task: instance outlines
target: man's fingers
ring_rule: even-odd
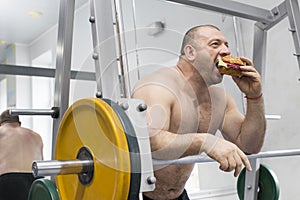
[[[234,175],[236,178],[240,172],[242,168],[242,164],[243,164],[242,160],[239,155],[240,154],[236,154],[235,156],[236,164]]]
[[[243,59],[241,60],[247,63],[247,65],[252,65],[253,67],[253,63],[252,60],[249,59],[249,58],[242,56],[239,58]]]
[[[227,158],[222,159],[219,163],[220,163],[219,169],[224,171],[228,169],[229,165]]]
[[[232,155],[228,157],[228,164],[229,162],[228,168],[224,171],[229,171],[227,172],[234,170],[236,168],[237,162],[234,155]]]
[[[239,174],[242,168],[242,165],[237,165],[235,169],[234,175],[236,178]]]
[[[240,152],[240,156],[242,161],[244,165],[248,171],[252,171],[251,165],[247,156],[241,151]]]

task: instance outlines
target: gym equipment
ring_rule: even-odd
[[[62,200],[75,198],[75,196],[81,199],[92,199],[100,196],[106,199],[124,199],[125,195],[129,199],[138,199],[138,193],[146,191],[150,191],[154,189],[155,178],[153,175],[152,165],[184,164],[200,162],[213,162],[215,161],[203,155],[186,157],[175,160],[152,160],[146,119],[144,112],[147,108],[143,101],[134,99],[121,99],[116,103],[108,99],[87,98],[79,100],[69,107],[63,118],[62,122],[60,126],[56,143],[55,156],[55,160],[51,161],[37,161],[33,163],[33,172],[35,176],[41,176],[56,175],[57,185]],[[247,155],[249,159],[254,160],[260,158],[284,156],[293,156],[300,155],[300,150],[297,149],[293,150],[287,150],[263,152],[252,155]],[[269,190],[265,187],[260,187],[260,191]],[[266,171],[262,166],[261,170]]]
[[[258,200],[278,200],[280,191],[276,174],[265,165],[261,164],[260,165],[259,172],[258,193]],[[241,172],[238,178],[237,185],[237,190],[240,200],[244,200],[245,184],[245,179],[246,169],[244,168]],[[247,189],[251,189],[250,186],[246,186]]]
[[[47,179],[36,179],[32,184],[30,188],[28,199],[29,200],[60,200],[57,189],[55,185],[51,180]]]
[[[55,161],[35,161],[32,165],[34,176],[49,175],[57,175],[56,180],[60,195],[62,199],[72,199],[80,197],[80,199],[93,199],[97,198],[106,199],[124,199],[125,196],[129,199],[137,199],[140,192],[141,178],[141,163],[139,146],[134,128],[126,113],[119,105],[108,99],[104,100],[93,98],[82,99],[74,103],[66,112],[60,125],[56,143],[55,156]],[[146,180],[148,185],[153,185],[153,176],[149,176]],[[144,111],[142,106],[137,106],[137,109]],[[123,108],[129,109],[129,103],[128,105]],[[151,174],[153,172],[151,167]]]
[[[49,115],[53,118],[57,118],[59,114],[59,108],[57,107],[53,107],[50,109],[9,109],[9,114],[13,116],[16,115]]]
[[[174,160],[153,160],[152,164],[149,137],[146,132],[141,129],[143,128],[147,130],[147,125],[145,121],[145,111],[148,107],[139,100],[131,99],[121,99],[116,103],[108,99],[87,98],[79,100],[69,107],[63,118],[62,122],[60,126],[56,143],[55,156],[55,160],[51,161],[35,161],[33,164],[33,172],[35,176],[39,176],[56,175],[57,185],[62,200],[75,198],[75,196],[81,199],[92,199],[96,196],[106,199],[124,199],[125,195],[129,199],[137,199],[140,192],[153,190],[155,181],[152,168],[144,168],[155,165],[182,164],[201,162],[213,162],[215,161],[207,157],[199,156],[191,156]],[[300,150],[288,150],[284,151],[277,151],[263,152],[248,156],[249,159],[254,159],[267,157],[288,156],[300,155]],[[149,162],[143,160],[148,156]],[[260,190],[265,190],[265,187],[261,187]],[[143,133],[143,136],[137,134]],[[145,150],[145,146],[149,147]]]
[[[216,162],[205,154],[200,154],[202,155],[189,156],[174,160],[157,160],[153,159],[153,164],[156,165],[161,165],[180,164],[187,164],[198,163],[211,162]],[[247,156],[249,160],[250,159],[266,158],[277,157],[295,156],[299,156],[300,154],[300,149],[292,149],[290,150],[278,150],[263,152],[261,152],[257,154],[252,154]]]
[[[97,99],[80,100],[73,104],[66,112],[59,128],[56,146],[55,159],[59,160],[63,160],[80,158],[79,150],[83,147],[89,150],[92,155],[94,163],[94,172],[92,177],[87,182],[83,182],[77,175],[59,176],[56,177],[57,185],[62,199],[75,199],[75,197],[82,199],[110,199],[112,196],[115,199],[121,199],[129,195],[130,183],[130,155],[124,130],[118,118],[112,108],[107,104]]]

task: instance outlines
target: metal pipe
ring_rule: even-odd
[[[295,55],[298,62],[298,66],[300,70],[300,24],[299,20],[300,12],[299,5],[298,1],[286,0],[285,0],[285,4],[287,9],[288,17],[290,24],[290,29],[294,41],[295,51],[294,55]]]
[[[51,160],[47,161],[37,161],[33,162],[32,167],[32,172],[35,177],[42,176],[47,176],[67,174],[73,174],[88,173],[94,163],[93,160],[68,160],[64,161],[56,160]],[[206,162],[216,162],[212,159],[205,155],[196,155],[194,156],[189,156],[185,157],[175,160],[159,160],[153,159],[153,165],[161,165],[182,164],[204,163]],[[293,150],[281,150],[273,151],[261,152],[257,154],[248,155],[248,159],[268,158],[273,157],[300,156],[300,149],[295,149]]]
[[[213,11],[231,15],[248,19],[261,22],[268,24],[276,20],[276,18],[272,12],[268,10],[238,2],[230,0],[225,1],[213,0],[165,0],[168,2],[172,2],[181,4]]]
[[[1,64],[0,62],[0,74],[11,75],[19,75],[30,76],[47,77],[51,78],[55,77],[55,73],[56,69],[51,68],[47,68],[26,66],[6,64]],[[96,77],[94,72],[83,71],[79,71],[71,70],[71,79],[82,80],[91,81],[95,81]]]
[[[9,114],[14,116],[19,115],[50,115],[54,118],[56,118],[57,117],[59,112],[58,108],[54,107],[51,109],[9,109]]]
[[[199,155],[189,156],[174,160],[161,160],[153,159],[153,165],[162,165],[181,164],[186,164],[201,163],[210,162],[214,162],[216,161],[212,159],[206,155],[201,155],[203,154]],[[291,150],[279,150],[273,151],[261,152],[257,154],[248,155],[248,158],[251,159],[265,158],[276,157],[296,156],[299,156],[300,154],[300,149],[295,149]]]
[[[32,165],[32,172],[35,177],[44,176],[60,175],[65,174],[73,174],[88,173],[88,169],[93,165],[93,160],[68,160],[64,161],[56,160],[51,160],[47,161],[34,161]]]
[[[95,68],[96,84],[97,88],[97,92],[96,94],[100,97],[102,97],[103,94],[102,89],[102,82],[100,60],[100,49],[98,39],[97,27],[95,23],[96,22],[95,9],[94,0],[90,0],[90,12],[91,16],[90,16],[89,20],[91,24],[91,28],[93,47],[93,56]]]
[[[45,109],[10,109],[9,112],[9,114],[14,116],[15,115],[52,115],[54,111],[55,110]]]
[[[281,115],[265,115],[266,119],[269,120],[280,120],[281,119]]]

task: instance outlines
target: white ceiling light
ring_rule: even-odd
[[[38,18],[42,16],[44,14],[42,12],[38,11],[30,11],[29,10],[28,15],[34,18]]]

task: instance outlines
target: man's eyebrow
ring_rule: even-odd
[[[216,41],[223,43],[226,45],[229,45],[228,41],[224,41],[218,38],[213,38],[209,40],[209,42]]]

